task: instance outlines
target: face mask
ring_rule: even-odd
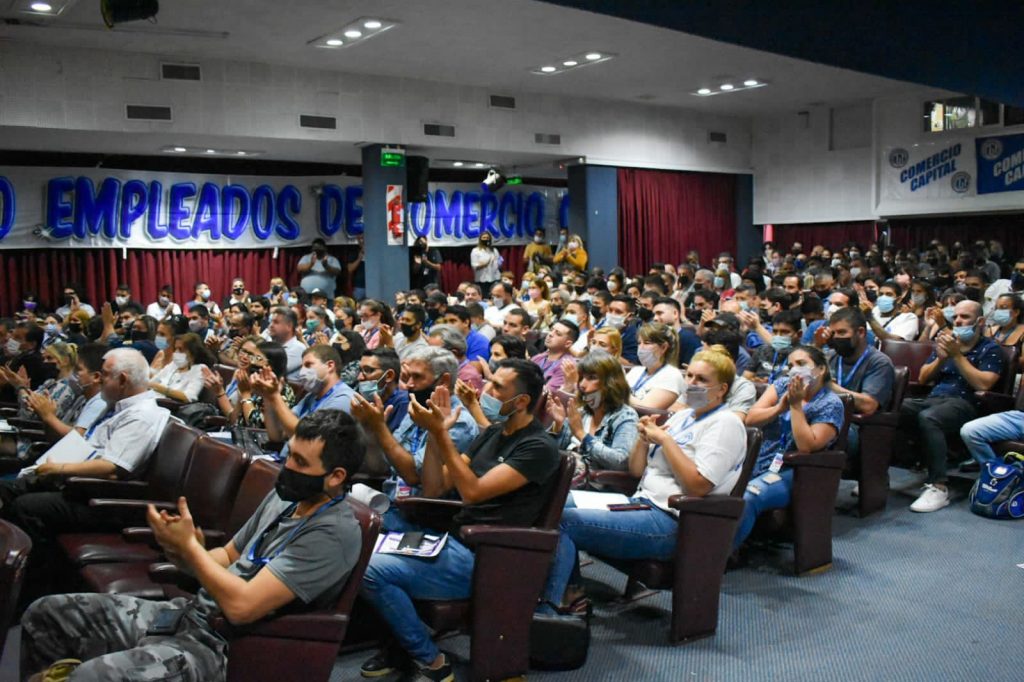
[[[415,325],[403,323],[399,325],[400,330],[403,335],[407,339],[411,337],[415,334],[416,329]]]
[[[188,364],[188,359],[186,354],[181,352],[174,352],[172,358],[173,364],[179,368],[185,368]]]
[[[15,355],[20,354],[21,350],[21,343],[14,338],[10,338],[7,342],[6,347],[6,351],[8,355]]]
[[[288,305],[294,305],[298,303],[298,297],[295,295],[290,295],[287,297],[287,301]]]
[[[837,354],[844,358],[849,358],[854,352],[854,341],[850,338],[838,338],[834,337],[829,341],[829,345],[835,350]]]
[[[656,351],[646,348],[639,348],[637,352],[640,363],[648,370],[658,364],[660,357]]]
[[[541,236],[535,236],[533,240],[535,243],[539,244],[543,243],[543,237]]]
[[[125,296],[115,296],[115,301],[118,306],[124,306],[129,302],[129,298]]]
[[[1011,282],[1011,286],[1015,291],[1018,290],[1024,289],[1024,272],[1014,271],[1011,276],[1010,280]]]
[[[311,367],[304,367],[297,373],[297,380],[303,386],[307,393],[314,394],[318,394],[325,381],[319,377],[317,370]]]
[[[233,292],[236,296],[240,296],[244,294],[244,288],[242,287],[234,287]]]
[[[272,294],[276,295],[280,293],[282,289],[281,285],[276,285],[276,284],[272,286],[271,290]]]
[[[307,320],[306,327],[309,332],[314,332],[318,327],[320,323],[316,320]]]
[[[426,312],[428,320],[432,321],[432,322],[437,320],[440,314],[439,309],[435,308],[427,308]]]
[[[210,299],[211,293],[208,289],[204,291],[200,292],[200,297],[205,301]]]
[[[497,297],[492,297],[492,305],[497,308],[500,309],[505,307],[505,302],[503,298]]]
[[[772,335],[771,340],[771,345],[774,350],[780,351],[789,349],[792,345],[792,340],[790,336],[776,335]]]
[[[948,306],[943,309],[943,314],[948,323],[952,325],[954,320],[955,314],[955,306]]]
[[[1001,327],[1007,325],[1010,321],[1010,310],[1004,309],[998,309],[1000,310],[995,310],[988,316],[990,323]]]
[[[373,402],[375,397],[379,394],[380,389],[379,384],[380,380],[364,380],[366,381],[359,381],[357,390],[360,395],[368,401]]]
[[[571,322],[575,325],[579,326],[579,322],[577,318],[574,314],[565,314],[561,319],[565,321]]]
[[[410,394],[414,396],[421,405],[425,406],[435,389],[436,385],[431,385],[429,387],[415,391],[410,391]]]
[[[725,285],[725,281],[723,277],[714,277],[713,282],[713,286],[718,289],[724,288]]]
[[[74,301],[74,295],[68,294],[64,296],[65,305],[69,306],[73,305]]]
[[[605,317],[607,324],[612,327],[619,330],[625,325],[625,316],[611,313],[607,313]]]
[[[911,294],[911,302],[916,306],[923,306],[926,300],[926,295],[922,294]]]
[[[965,327],[954,327],[952,331],[955,336],[963,343],[970,343],[974,340],[976,333],[975,327],[971,326]]]
[[[963,293],[966,289],[966,282],[960,281],[955,283],[954,288],[957,292]]]
[[[884,295],[879,295],[876,301],[876,305],[880,313],[887,314],[891,312],[894,308],[895,300],[892,296]]]
[[[861,268],[857,267],[852,267],[850,270],[850,274],[852,278],[854,278],[858,277],[861,272]]]
[[[583,394],[581,398],[583,402],[592,412],[596,410],[600,407],[602,400],[602,395],[600,390],[599,390]]]
[[[835,258],[834,257],[831,261],[831,265],[834,269],[835,268],[842,264],[842,263],[841,259]]]
[[[708,390],[706,387],[687,384],[685,394],[686,405],[690,408],[696,410],[700,410],[706,407],[709,402]]]
[[[80,323],[69,323],[68,328],[69,332],[72,333],[77,334],[81,332],[82,326]]]
[[[51,336],[57,334],[59,330],[58,331],[58,326],[54,323],[50,323],[44,326],[44,330],[46,334]]]
[[[491,244],[491,240],[484,240],[480,242],[482,247],[485,248],[490,248]]]
[[[641,307],[637,311],[637,315],[640,320],[645,323],[650,322],[654,317],[654,311]]]
[[[199,333],[205,330],[208,326],[201,320],[190,320],[189,325],[189,330],[195,333]]]
[[[155,345],[158,349],[162,351],[169,347],[169,339],[163,336],[157,336],[154,340]]]
[[[813,382],[813,373],[814,371],[812,367],[802,366],[795,366],[790,368],[788,375],[791,380],[798,376],[801,377],[806,387]]]
[[[327,475],[312,475],[300,473],[284,466],[280,472],[275,485],[275,491],[282,500],[290,502],[299,502],[317,497],[324,493],[323,486]]]
[[[170,300],[167,296],[163,296],[159,297],[158,302],[160,306],[165,308],[169,306],[170,304]]]
[[[618,289],[618,283],[614,281],[609,281],[607,284],[607,288],[609,292],[613,293],[617,291]]]

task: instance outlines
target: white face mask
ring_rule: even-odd
[[[602,395],[600,390],[599,390],[583,394],[581,398],[583,402],[592,412],[599,408],[602,401]]]
[[[179,368],[185,368],[188,364],[188,358],[186,354],[181,352],[174,352],[172,358],[173,364]]]
[[[618,330],[624,326],[625,322],[625,316],[609,313],[605,317],[606,323],[610,326]]]
[[[118,306],[124,306],[129,302],[129,298],[126,296],[115,296],[115,301]]]
[[[297,381],[306,389],[307,393],[318,393],[324,382],[324,380],[318,375],[317,370],[311,367],[304,367],[297,373]]]
[[[642,366],[649,370],[657,364],[659,363],[660,357],[657,351],[649,348],[640,347],[637,352],[638,354],[638,358]]]
[[[8,355],[18,355],[21,351],[21,344],[17,339],[13,338],[9,338],[6,344],[6,351]]]

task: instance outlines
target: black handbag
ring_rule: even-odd
[[[589,608],[582,614],[565,613],[549,614],[535,613],[531,622],[530,637],[530,666],[535,669],[561,671],[578,669],[586,663],[590,641]]]

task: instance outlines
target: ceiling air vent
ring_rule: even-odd
[[[727,133],[721,132],[709,131],[708,136],[708,141],[711,143],[727,143]]]
[[[489,100],[490,107],[504,109],[516,109],[516,101],[514,97],[510,96],[494,95],[490,95]]]
[[[170,106],[134,105],[126,104],[126,118],[132,120],[172,121],[172,111]]]
[[[455,137],[455,128],[453,125],[433,124],[424,124],[423,129],[424,135],[431,136]]]
[[[197,64],[165,63],[161,63],[161,79],[168,80],[201,81],[201,67]]]
[[[337,129],[337,119],[334,117],[310,115],[300,115],[299,120],[300,127],[322,129]]]
[[[561,138],[559,134],[555,134],[535,133],[535,144],[556,145],[561,145]]]

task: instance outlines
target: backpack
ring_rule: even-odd
[[[993,519],[1013,519],[1024,518],[1024,455],[1017,453],[1008,453],[1002,461],[998,460],[985,463],[969,495],[970,510],[976,514]]]

